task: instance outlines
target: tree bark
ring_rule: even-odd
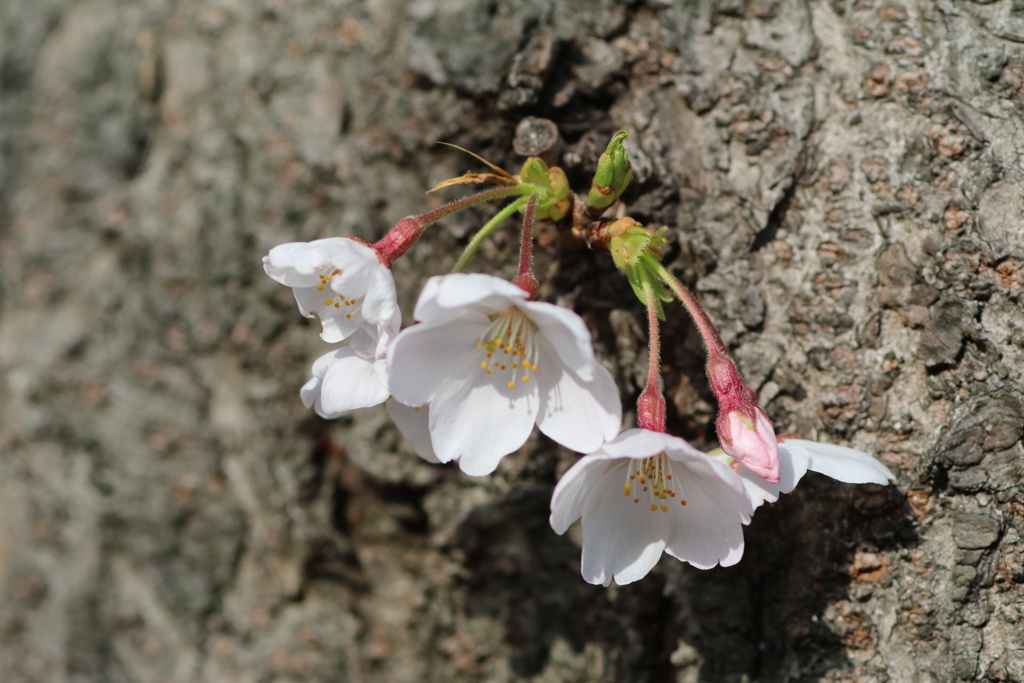
[[[0,5],[0,676],[5,682],[510,681],[1024,681],[1024,444],[1024,171],[1024,8],[1018,0],[902,2],[881,0],[430,1],[4,0]],[[778,430],[871,451],[898,475],[892,487],[845,485],[813,474],[746,528],[747,552],[738,567],[700,571],[666,557],[643,582],[606,590],[580,579],[578,536],[558,537],[546,523],[551,489],[576,456],[536,435],[491,478],[474,478],[418,460],[379,408],[331,422],[312,417],[297,398],[312,361],[327,350],[286,289],[263,275],[259,258],[276,244],[348,233],[373,242],[401,217],[435,208],[458,191],[424,195],[425,190],[480,163],[434,141],[458,144],[514,172],[516,126],[527,116],[551,119],[561,135],[558,161],[581,192],[612,132],[626,128],[636,176],[623,201],[627,213],[650,227],[669,226],[666,264],[698,292]],[[644,384],[644,312],[610,258],[548,232],[538,236],[540,296],[583,314],[630,407]],[[663,336],[669,430],[707,449],[714,445],[714,401],[703,376],[701,342],[680,307],[671,305]],[[447,271],[486,211],[475,209],[437,224],[394,269],[407,322],[423,279]],[[478,270],[514,276],[517,236],[509,223],[476,257]]]

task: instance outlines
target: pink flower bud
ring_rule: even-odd
[[[778,445],[772,423],[760,407],[748,404],[745,408],[738,408],[719,415],[716,425],[723,450],[731,457],[740,462],[758,476],[770,483],[778,483],[780,479],[779,456]]]

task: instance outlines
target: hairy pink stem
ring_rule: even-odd
[[[531,189],[521,184],[496,188],[450,202],[434,210],[420,216],[411,216],[402,219],[379,241],[371,245],[385,265],[390,268],[394,261],[406,253],[428,226],[440,219],[481,203],[509,196],[524,194]]]
[[[649,284],[645,282],[644,289],[647,305],[649,332],[649,360],[647,385],[637,401],[638,427],[658,432],[664,432],[666,423],[666,402],[660,387],[660,339],[657,303],[653,289]]]
[[[526,207],[522,226],[520,256],[518,273],[512,283],[527,292],[531,301],[535,298],[539,288],[539,284],[534,275],[532,267],[533,259],[532,245],[533,241],[532,233],[537,199],[537,194],[532,194]]]

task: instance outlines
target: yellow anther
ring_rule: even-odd
[[[526,382],[530,381],[530,377],[528,375],[522,377],[522,381]]]
[[[660,508],[662,512],[666,512],[668,511],[668,507],[665,505],[661,505]]]
[[[656,511],[658,508],[658,506],[657,505],[652,503],[650,506],[650,510],[652,511]]]
[[[631,484],[627,481],[624,485],[624,495],[628,497],[631,493]]]
[[[514,380],[507,383],[508,388],[514,388],[515,384]]]
[[[684,499],[681,499],[681,505],[685,506],[687,503],[688,502]]]
[[[352,314],[346,314],[346,318],[351,320]]]
[[[488,363],[485,361],[483,362],[481,362],[481,368],[487,369],[486,368],[488,367]]]
[[[316,287],[316,288],[318,291],[322,291],[325,289],[325,285],[323,284],[321,284]]]
[[[329,298],[325,300],[327,305],[332,305],[334,302],[333,298]]]

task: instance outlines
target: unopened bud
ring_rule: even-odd
[[[716,427],[723,450],[727,454],[741,463],[755,474],[770,483],[778,483],[780,479],[778,444],[772,423],[760,407],[748,404],[747,409],[737,409],[721,413],[716,422]]]
[[[628,136],[627,131],[620,131],[615,134],[598,160],[598,166],[588,194],[588,201],[593,208],[601,210],[606,209],[616,202],[631,180],[633,174],[631,164],[624,146],[624,141]]]
[[[558,167],[550,167],[541,159],[537,157],[530,157],[524,162],[519,175],[520,182],[537,188],[537,201],[535,211],[535,219],[557,221],[564,217],[571,209],[570,189],[567,177],[562,169]]]

